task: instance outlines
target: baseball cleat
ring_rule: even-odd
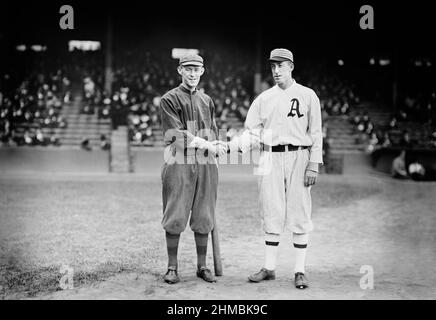
[[[295,274],[295,284],[296,288],[300,289],[304,289],[308,287],[309,286],[308,281],[308,280],[304,274],[305,273],[298,272],[296,273]]]
[[[249,276],[248,279],[251,282],[259,282],[265,280],[275,280],[275,271],[273,270],[267,270],[266,268],[262,268],[260,271]]]
[[[197,270],[197,277],[201,278],[202,279],[207,282],[214,283],[212,282],[216,282],[216,280],[211,271],[206,267],[204,266]]]
[[[177,273],[177,269],[174,267],[170,266],[164,276],[164,280],[166,283],[173,284],[177,283],[181,280],[180,279]]]

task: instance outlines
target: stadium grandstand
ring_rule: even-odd
[[[268,51],[278,43],[272,32],[264,25],[258,25],[254,32],[241,22],[238,39],[226,39],[230,27],[218,30],[205,26],[202,32],[192,33],[190,24],[179,28],[164,20],[165,28],[152,27],[145,35],[131,31],[138,27],[136,24],[119,27],[122,23],[112,11],[98,20],[101,25],[97,31],[84,33],[95,42],[79,41],[71,42],[72,38],[65,35],[37,46],[28,39],[17,37],[7,43],[7,51],[13,57],[10,64],[2,66],[0,77],[0,140],[3,148],[42,147],[97,149],[134,150],[144,148],[158,148],[164,145],[159,116],[159,103],[162,95],[181,81],[176,72],[177,60],[174,56],[174,49],[189,48],[198,50],[205,58],[206,70],[199,87],[210,95],[215,103],[218,128],[227,130],[228,140],[238,134],[243,127],[248,108],[256,95],[273,84],[265,57]],[[335,39],[336,51],[332,39],[319,39],[319,47],[331,49],[320,57],[307,44],[311,34],[309,29],[307,36],[297,37],[288,43],[279,42],[295,51],[296,62],[294,76],[299,83],[314,88],[321,101],[326,164],[332,159],[340,160],[346,154],[371,154],[374,167],[384,150],[418,149],[423,150],[436,150],[436,88],[430,79],[434,78],[434,61],[431,55],[407,51],[398,56],[398,50],[391,54],[384,47],[380,50],[374,47],[364,53],[356,53],[352,47],[358,43],[346,43],[346,37]],[[145,28],[157,24],[157,17],[140,26]],[[389,43],[391,47],[397,48],[397,43]],[[124,160],[129,162],[129,154]]]

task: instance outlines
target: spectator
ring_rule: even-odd
[[[366,134],[367,134],[371,136],[373,134],[374,128],[374,124],[369,120],[366,125],[366,129],[365,130]]]
[[[44,135],[40,128],[38,128],[37,130],[36,128],[35,140],[36,144],[44,146],[45,144],[46,146],[46,140]]]
[[[85,150],[90,151],[92,150],[92,148],[90,144],[90,142],[88,138],[84,137],[82,140],[81,144],[81,148]]]
[[[379,140],[378,139],[376,133],[373,132],[371,135],[370,140],[369,138],[367,149],[366,148],[367,153],[369,153],[373,152],[378,144]]]
[[[387,148],[391,146],[392,145],[389,134],[388,132],[384,132],[384,133],[381,145],[383,146],[381,147]]]
[[[110,148],[110,144],[105,135],[103,133],[100,137],[100,146],[102,150],[109,150]]]
[[[49,139],[51,145],[58,146],[60,145],[60,141],[58,136],[55,133],[51,135]]]
[[[417,160],[413,160],[409,165],[409,174],[412,179],[416,181],[421,181],[425,179],[425,176],[426,172],[424,166]]]
[[[23,141],[25,145],[29,145],[30,146],[34,145],[35,141],[34,143],[34,138],[31,136],[29,131],[27,129],[24,133],[23,137]]]
[[[363,123],[365,127],[366,130],[367,125],[370,121],[369,113],[366,111],[365,111],[362,118],[361,123]]]
[[[402,140],[401,138],[400,146],[404,148],[411,148],[412,146],[411,140],[410,139],[410,135],[408,131],[406,130],[404,130],[403,133]]]
[[[326,168],[329,164],[330,158],[330,148],[332,140],[329,138],[324,138],[323,141],[323,154],[324,166],[326,166]]]
[[[436,148],[436,131],[432,133],[430,139],[430,147],[435,148]]]
[[[406,179],[408,178],[408,174],[406,170],[406,166],[405,161],[406,154],[405,150],[402,150],[399,156],[398,156],[393,160],[391,170],[391,174],[393,178],[402,179]]]
[[[394,129],[397,128],[397,119],[394,115],[389,122],[389,127],[390,129]]]
[[[360,112],[358,113],[356,113],[352,119],[352,123],[356,126],[361,122],[362,116]]]
[[[85,77],[83,81],[83,87],[85,98],[90,99],[94,97],[96,92],[95,91],[95,84],[93,80],[88,76],[89,77]]]

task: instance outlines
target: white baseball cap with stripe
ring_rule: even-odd
[[[269,60],[272,61],[276,61],[280,62],[288,60],[292,62],[293,64],[293,55],[291,51],[287,49],[279,48],[278,48],[271,51]]]

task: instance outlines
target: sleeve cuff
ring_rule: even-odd
[[[319,163],[315,162],[309,162],[306,168],[306,170],[314,171],[315,172],[319,172]]]
[[[195,148],[206,149],[206,147],[208,143],[208,141],[202,138],[198,137],[194,137],[190,144],[187,146],[190,148]]]
[[[227,152],[229,153],[232,152],[238,152],[239,150],[239,140],[236,136],[234,139],[229,142],[228,143],[228,148]]]
[[[309,158],[309,162],[320,164],[322,165],[323,163],[323,159],[322,155],[311,154]]]

